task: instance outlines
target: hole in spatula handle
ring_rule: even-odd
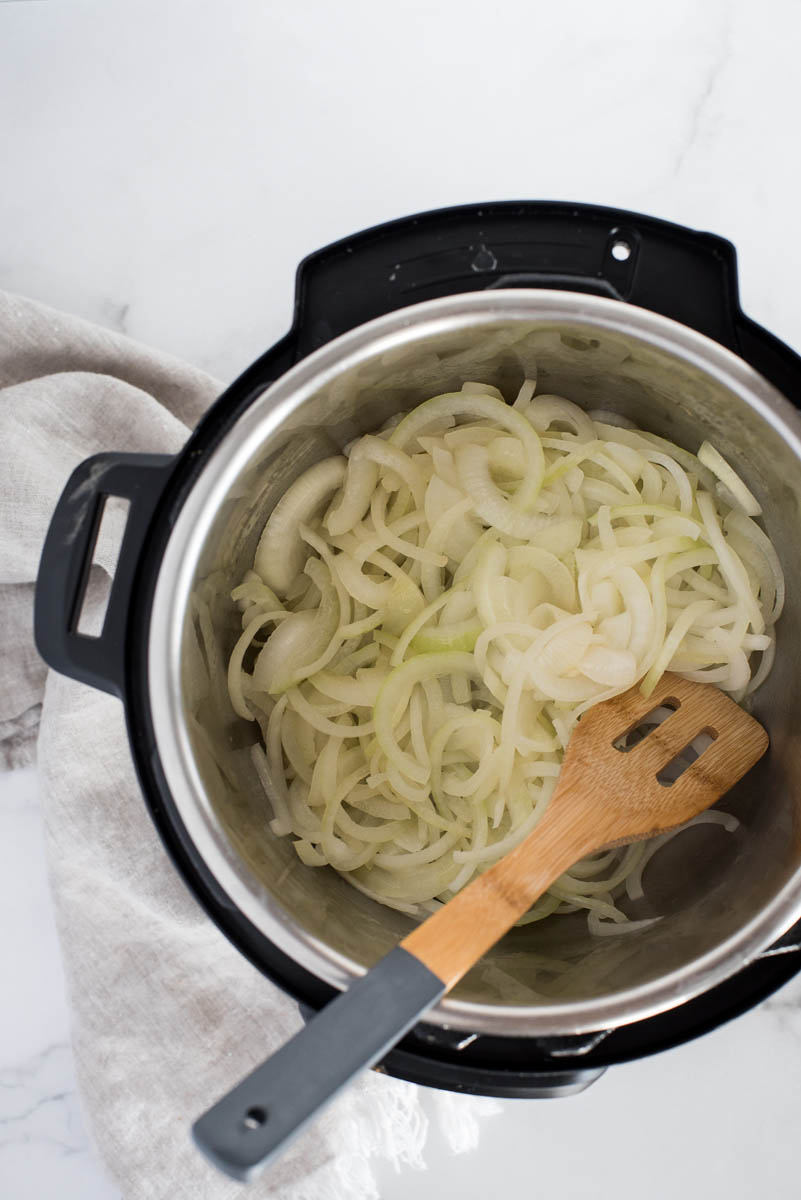
[[[268,1118],[268,1114],[266,1109],[260,1106],[254,1106],[247,1110],[243,1119],[243,1125],[245,1129],[252,1131],[262,1128],[266,1123]]]

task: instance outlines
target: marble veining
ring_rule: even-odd
[[[730,61],[732,51],[730,9],[727,5],[720,9],[718,25],[713,39],[715,46],[708,68],[700,80],[696,95],[690,107],[688,128],[686,137],[679,149],[673,170],[676,175],[680,172],[692,151],[696,149],[703,124],[708,114],[710,103],[719,82]]]
[[[0,1155],[6,1147],[21,1144],[47,1145],[67,1156],[86,1149],[86,1141],[78,1108],[75,1088],[69,1086],[74,1074],[71,1047],[66,1043],[55,1043],[28,1059],[0,1070]]]

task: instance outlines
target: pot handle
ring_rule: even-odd
[[[142,548],[155,510],[172,469],[173,457],[162,455],[101,453],[82,461],[70,476],[52,517],[41,554],[35,590],[34,615],[34,634],[38,652],[50,667],[74,679],[118,696],[123,694],[125,671],[125,645],[129,601]],[[128,514],[101,633],[97,637],[79,633],[77,629],[95,543],[106,498],[111,496],[129,499]]]
[[[295,325],[299,358],[356,325],[414,303],[457,293],[492,288],[552,288],[594,293],[635,304],[680,321],[737,352],[739,308],[735,249],[728,240],[633,212],[598,206],[545,201],[526,201],[463,206],[423,213],[375,227],[321,249],[301,262],[297,280]]]

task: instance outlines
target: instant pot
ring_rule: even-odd
[[[44,544],[36,592],[35,631],[39,651],[52,668],[123,699],[131,748],[146,804],[173,862],[210,917],[251,963],[313,1013],[408,933],[411,918],[370,901],[329,868],[307,868],[298,861],[289,841],[270,834],[268,809],[248,753],[257,728],[235,716],[215,690],[241,623],[229,593],[250,566],[267,513],[296,475],[393,414],[470,379],[496,384],[509,396],[536,367],[540,391],[561,393],[587,408],[605,408],[693,450],[707,437],[734,465],[763,504],[765,524],[787,572],[787,608],[779,624],[777,662],[752,707],[771,735],[771,752],[723,803],[741,822],[734,835],[711,825],[684,832],[650,860],[643,912],[663,919],[631,936],[593,938],[577,914],[515,929],[387,1056],[379,1070],[428,1086],[500,1096],[556,1096],[582,1090],[609,1066],[688,1041],[745,1010],[786,982],[801,966],[801,832],[797,818],[800,762],[794,725],[801,684],[795,663],[801,630],[801,566],[797,550],[801,499],[801,358],[739,310],[735,250],[728,241],[633,213],[564,203],[520,202],[444,209],[375,227],[310,255],[298,268],[293,327],[219,398],[177,457],[104,453],[81,463],[64,489]],[[124,497],[131,504],[102,633],[94,638],[77,633],[78,617],[105,498]],[[199,637],[197,596],[203,596],[216,647]]]

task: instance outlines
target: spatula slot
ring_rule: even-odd
[[[701,732],[677,754],[657,773],[656,778],[661,785],[667,787],[672,786],[684,773],[704,752],[716,739],[717,733],[709,727]]]
[[[615,749],[624,752],[630,751],[675,712],[680,708],[679,700],[669,697],[647,713],[614,740],[612,744]]]

